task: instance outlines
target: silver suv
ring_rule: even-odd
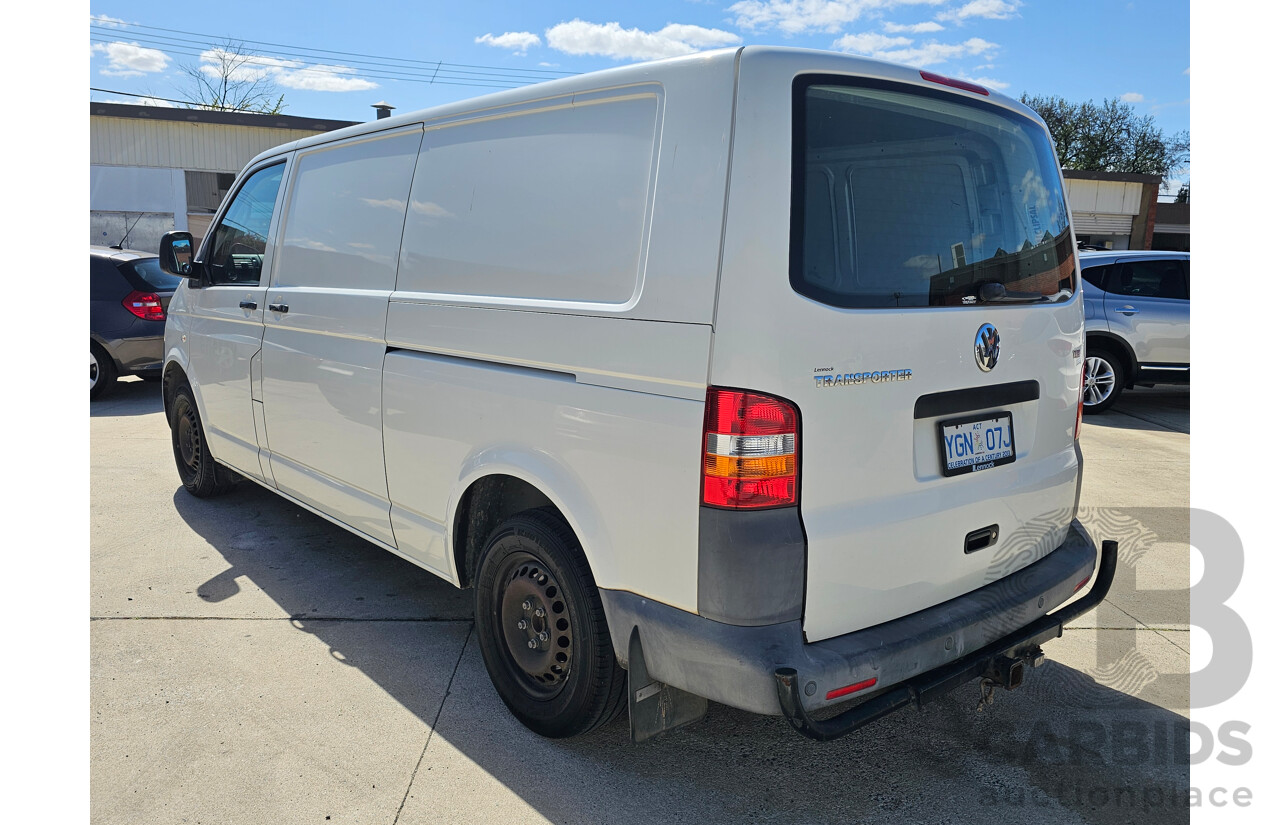
[[[1190,373],[1189,297],[1189,252],[1139,251],[1083,251],[1079,255],[1083,278],[1086,320],[1086,350],[1084,412],[1100,413],[1113,405],[1125,388],[1163,383],[1189,383]]]

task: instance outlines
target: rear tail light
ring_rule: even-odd
[[[134,315],[144,320],[165,321],[165,314],[160,297],[153,293],[144,293],[133,290],[122,302],[124,307]]]
[[[730,509],[756,509],[795,505],[798,500],[798,412],[792,404],[770,396],[746,391],[708,388],[704,421],[703,504]]]
[[[1077,415],[1074,439],[1079,440],[1083,416],[1083,399],[1085,388],[1085,374],[1087,370],[1087,364],[1082,370],[1079,393],[1078,396]]]

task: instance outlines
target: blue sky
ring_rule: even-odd
[[[112,0],[90,3],[90,83],[90,100],[139,101],[122,93],[185,100],[191,97],[181,66],[201,66],[221,41],[244,41],[259,54],[254,67],[284,95],[285,114],[344,120],[371,119],[371,104],[384,99],[403,112],[490,92],[485,84],[507,87],[563,72],[581,72],[722,46],[769,44],[843,51],[886,59],[984,83],[1008,94],[1057,94],[1076,101],[1117,97],[1132,103],[1168,133],[1190,128],[1190,11],[1188,2],[1089,0],[1046,2],[1039,0],[655,0],[645,3],[556,1],[548,2],[312,2],[305,5],[220,0],[213,4]]]

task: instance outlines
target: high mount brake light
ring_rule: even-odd
[[[983,95],[989,96],[989,91],[981,85],[958,79],[948,77],[930,72],[921,70],[920,75],[925,80]]]
[[[134,315],[144,320],[165,321],[165,314],[160,297],[153,293],[145,293],[133,291],[121,301],[123,306]]]
[[[798,413],[791,403],[763,394],[709,387],[706,398],[703,440],[704,449],[702,504],[731,509],[755,509],[795,505],[798,500]]]

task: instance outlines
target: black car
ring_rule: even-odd
[[[90,346],[90,399],[100,398],[120,375],[135,374],[149,380],[159,380],[163,366],[165,314],[170,300],[181,279],[161,271],[156,254],[138,251],[90,246],[91,341]]]

